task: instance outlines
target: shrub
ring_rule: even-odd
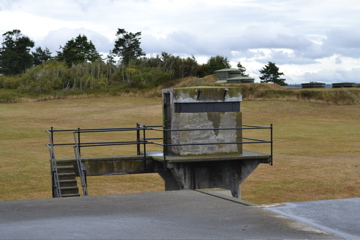
[[[0,103],[14,103],[18,101],[18,96],[12,93],[0,93]]]

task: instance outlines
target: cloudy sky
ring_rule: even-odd
[[[250,75],[259,82],[259,70],[270,61],[275,63],[285,75],[287,83],[292,84],[316,81],[328,83],[349,81],[360,83],[360,0],[355,0],[0,0],[0,34],[17,29],[34,41],[36,46],[47,47],[55,54],[67,41],[81,34],[86,35],[95,45],[98,51],[106,54],[113,48],[118,27],[130,32],[142,32],[141,46],[144,52],[152,56],[165,52],[181,57],[194,56],[199,63],[204,63],[212,56],[220,55],[228,58],[233,67],[240,61]]]

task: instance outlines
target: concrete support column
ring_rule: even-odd
[[[241,194],[240,189],[240,185],[256,168],[260,162],[255,160],[245,160],[243,161],[225,161],[203,162],[194,162],[188,163],[184,162],[178,163],[169,163],[167,171],[159,172],[159,175],[165,180],[165,191],[178,190],[190,190],[210,188],[220,188],[230,190],[233,197],[239,198]]]

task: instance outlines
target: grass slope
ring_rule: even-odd
[[[242,186],[242,198],[255,203],[270,203],[356,197],[360,197],[360,131],[360,105],[339,105],[294,101],[242,101],[243,124],[267,125],[274,123],[274,166],[260,165]],[[51,197],[51,182],[48,149],[44,146],[49,142],[45,130],[53,126],[58,129],[71,128],[133,127],[137,122],[148,125],[156,125],[162,123],[162,101],[158,98],[126,97],[103,97],[101,98],[64,99],[47,101],[0,104],[0,167],[0,200],[13,200]],[[139,175],[88,177],[90,195],[127,193],[151,191],[163,191],[163,180],[156,174]],[[252,145],[244,148],[259,151],[266,150]],[[134,149],[123,149],[120,154],[129,154]]]

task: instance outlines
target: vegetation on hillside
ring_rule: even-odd
[[[57,56],[51,56],[51,52],[46,48],[37,47],[34,52],[30,53],[31,48],[34,47],[34,42],[27,37],[22,35],[20,30],[9,31],[3,34],[4,40],[0,49],[0,75],[0,98],[0,102],[16,102],[26,98],[33,98],[42,100],[56,98],[65,98],[69,96],[118,95],[128,94],[146,96],[161,96],[161,89],[177,86],[210,85],[215,84],[216,80],[212,75],[215,70],[232,67],[227,58],[222,56],[211,57],[206,64],[199,64],[194,57],[183,58],[164,52],[154,57],[146,57],[141,48],[141,32],[132,33],[119,28],[116,34],[117,38],[112,49],[106,59],[102,59],[95,46],[86,36],[80,35],[70,40],[57,51]],[[353,89],[349,91],[337,90],[297,90],[280,86],[286,86],[285,79],[279,77],[283,75],[275,63],[269,62],[261,71],[260,80],[265,84],[233,84],[232,86],[241,87],[244,99],[268,99],[316,101],[339,104],[353,104],[359,102],[360,93],[358,89]],[[244,76],[246,68],[239,62],[237,66]]]
[[[29,37],[22,35],[20,30],[14,30],[3,34],[4,40],[0,49],[0,75],[0,88],[15,90],[19,93],[40,94],[49,94],[60,90],[68,92],[72,91],[76,94],[80,91],[107,91],[114,89],[128,91],[128,89],[147,89],[160,86],[177,79],[192,76],[204,76],[220,68],[231,67],[227,58],[221,56],[211,57],[206,64],[199,64],[194,57],[181,58],[164,52],[154,57],[146,57],[140,46],[141,32],[133,33],[129,32],[119,28],[116,34],[117,38],[112,49],[106,59],[102,59],[95,46],[84,34],[70,40],[57,51],[57,56],[51,56],[49,49],[37,47],[34,52],[30,53],[31,48],[35,46]]]

